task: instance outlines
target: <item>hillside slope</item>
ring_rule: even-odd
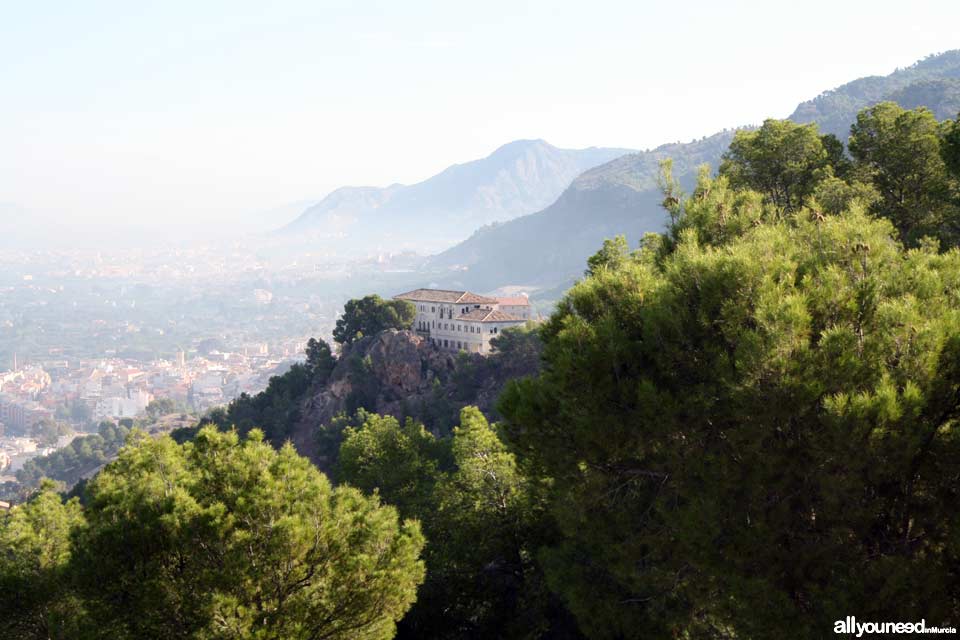
[[[437,250],[464,239],[476,228],[495,221],[504,221],[542,209],[552,203],[583,171],[630,152],[626,149],[592,148],[579,150],[559,149],[542,140],[518,140],[502,146],[485,158],[452,166],[425,181],[411,185],[392,185],[388,187],[344,187],[333,192],[322,201],[308,209],[281,231],[282,235],[294,237],[336,238],[341,249]]]
[[[960,50],[954,50],[937,55],[930,56],[906,68],[897,70],[886,76],[871,76],[858,79],[823,93],[815,98],[801,103],[788,119],[801,123],[817,122],[823,133],[832,133],[843,140],[847,138],[850,126],[861,109],[881,101],[892,100],[906,108],[926,106],[932,109],[940,119],[955,116],[959,107],[956,82],[960,77]]]
[[[488,226],[478,231],[466,241],[438,255],[429,262],[428,269],[449,270],[443,282],[465,288],[486,291],[508,283],[539,288],[553,285],[582,272],[586,257],[595,252],[605,238],[624,233],[634,242],[645,232],[662,230],[664,220],[659,205],[661,198],[656,183],[661,160],[673,157],[676,175],[688,186],[693,183],[699,164],[714,162],[729,144],[734,131],[726,131],[693,143],[664,145],[652,151],[627,155],[584,173],[547,209],[504,224]]]
[[[661,158],[674,158],[675,174],[686,187],[693,183],[698,165],[706,162],[715,168],[733,135],[731,130],[689,143],[665,145],[654,150],[618,158],[579,176],[554,204],[541,211],[500,225],[483,228],[465,241],[432,258],[425,267],[424,279],[432,284],[484,291],[513,284],[543,291],[569,283],[583,272],[586,259],[600,247],[604,239],[623,233],[634,247],[645,232],[661,230],[666,221],[655,179]],[[960,109],[960,49],[927,58],[906,69],[898,70],[886,77],[861,78],[799,105],[790,118],[800,123],[817,122],[826,131],[845,139],[858,110],[882,100],[893,100],[908,108],[926,105],[941,118],[954,117]]]

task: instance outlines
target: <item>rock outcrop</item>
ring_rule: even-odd
[[[301,418],[291,435],[298,450],[323,468],[328,466],[318,448],[318,435],[340,415],[351,415],[359,408],[403,419],[413,417],[438,434],[444,434],[455,424],[460,409],[467,405],[477,406],[491,419],[497,419],[495,403],[508,379],[536,373],[539,365],[539,342],[534,335],[516,343],[525,347],[488,356],[467,353],[453,354],[439,349],[412,331],[389,330],[359,340],[345,349],[327,382],[308,393],[301,408]]]

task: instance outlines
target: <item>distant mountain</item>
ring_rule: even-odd
[[[437,250],[463,240],[477,227],[498,221],[505,221],[542,209],[550,204],[584,171],[630,152],[626,149],[594,148],[575,150],[557,148],[542,140],[518,140],[502,146],[485,158],[453,166],[422,182],[408,186],[396,184],[388,187],[345,187],[337,190],[306,211],[281,231],[281,235],[337,238],[340,248],[400,250],[404,249]]]
[[[542,211],[502,224],[483,227],[467,240],[433,258],[426,268],[449,271],[444,282],[483,292],[508,284],[537,288],[554,285],[577,275],[585,268],[586,258],[597,250],[604,239],[624,233],[634,241],[647,231],[661,229],[664,215],[658,205],[662,199],[656,185],[661,159],[673,158],[676,173],[689,188],[699,165],[715,161],[728,146],[734,132],[730,130],[693,143],[664,145],[652,151],[623,156],[580,175],[556,202]]]
[[[484,291],[507,285],[518,285],[550,292],[582,275],[587,257],[599,249],[604,239],[623,233],[634,247],[645,232],[663,230],[666,220],[655,178],[661,158],[673,158],[676,177],[688,188],[694,182],[698,165],[706,162],[715,168],[735,132],[727,131],[694,142],[665,145],[651,151],[624,156],[589,170],[578,177],[556,202],[539,212],[506,223],[482,228],[465,241],[431,258],[424,266],[430,284]],[[859,109],[884,100],[893,100],[910,109],[925,104],[941,118],[955,117],[960,108],[960,50],[930,57],[885,77],[873,77],[856,80],[799,105],[790,119],[799,122],[818,122],[822,131],[834,133],[844,141]]]

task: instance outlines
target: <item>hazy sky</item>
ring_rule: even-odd
[[[720,129],[788,115],[798,102],[859,76],[888,73],[931,53],[960,47],[960,1],[837,0],[796,2],[711,0],[671,2],[454,1],[418,2],[241,1],[139,2],[31,2],[0,0],[0,217],[18,208],[58,222],[57,228],[107,229],[109,225],[200,227],[322,195],[340,185],[419,181],[452,163],[480,157],[513,138],[542,138],[565,148],[599,145],[644,148],[710,134]]]

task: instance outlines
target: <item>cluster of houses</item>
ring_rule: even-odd
[[[394,298],[415,304],[416,314],[412,329],[439,347],[446,350],[485,354],[490,353],[490,340],[497,337],[501,331],[509,327],[522,325],[532,319],[530,304],[526,296],[510,297],[486,297],[471,292],[433,289],[418,289],[394,296]]]

